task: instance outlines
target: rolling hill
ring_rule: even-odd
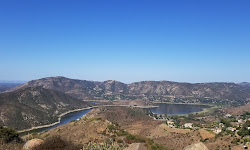
[[[79,108],[87,107],[89,105],[81,100],[65,94],[54,90],[41,88],[42,87],[34,87],[21,88],[17,90],[0,94],[0,125],[8,126],[17,129],[25,129],[33,127],[52,123],[57,121],[59,115],[67,111]]]

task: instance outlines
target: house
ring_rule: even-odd
[[[172,121],[167,121],[167,125],[170,127],[174,127],[174,122]]]
[[[192,128],[193,127],[193,123],[185,123],[184,126],[186,128]]]
[[[231,114],[226,114],[225,117],[228,118],[232,116]]]
[[[219,123],[219,127],[223,128],[224,127],[225,127],[223,123]]]
[[[217,128],[212,129],[214,133],[219,134],[221,131],[222,133],[222,129],[220,128],[215,127]]]
[[[219,127],[222,128],[226,127],[225,126],[223,123],[219,123]]]
[[[167,121],[168,126],[169,125],[173,125],[175,123],[172,121]]]
[[[239,119],[238,122],[239,123],[243,123],[246,122],[242,119]]]
[[[196,117],[196,119],[200,120],[205,119],[207,118],[205,117]]]
[[[237,128],[229,127],[225,130],[233,131],[233,132],[237,130],[235,129]]]

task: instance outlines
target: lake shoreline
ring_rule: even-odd
[[[18,130],[17,133],[20,134],[21,134],[25,132],[32,131],[32,130],[44,128],[53,126],[59,124],[63,116],[70,113],[78,111],[87,110],[95,108],[96,107],[88,107],[86,108],[76,109],[67,111],[63,113],[58,116],[58,121],[55,122],[50,124],[38,126],[27,129],[22,130]]]
[[[208,113],[212,111],[216,108],[218,108],[218,106],[213,104],[199,103],[179,103],[163,102],[151,102],[154,104],[168,104],[172,105],[170,104],[175,105],[190,105],[209,106],[209,108],[202,108],[202,110],[201,111],[193,112],[186,114],[167,114],[170,116],[186,116],[192,114],[198,114],[196,113],[201,114]],[[154,113],[152,114],[160,115],[160,113]]]
[[[70,113],[78,111],[87,110],[100,107],[135,107],[144,109],[145,108],[155,108],[160,106],[151,105],[149,106],[140,106],[124,105],[101,105],[99,106],[94,106],[85,108],[70,110],[63,113],[58,116],[58,121],[55,122],[50,124],[38,126],[27,129],[22,130],[18,130],[17,133],[21,134],[25,132],[27,132],[38,129],[50,127],[55,125],[59,124],[63,116]],[[209,104],[192,103],[178,103],[162,102],[151,102],[154,104],[158,104],[156,103],[161,104],[161,103],[168,104],[175,104],[192,105],[203,105],[212,106],[209,108],[204,108],[202,111],[198,112],[195,113],[204,113],[209,111],[213,108],[215,108],[215,105]],[[182,115],[184,114],[180,114],[178,115]]]
[[[199,103],[181,103],[167,102],[158,102],[156,101],[151,103],[159,103],[172,104],[179,104],[192,105],[204,105],[215,106],[215,104]]]
[[[34,130],[44,128],[51,127],[55,125],[59,124],[63,116],[70,113],[84,110],[87,110],[100,107],[131,107],[146,108],[150,108],[159,107],[157,106],[139,106],[123,105],[101,105],[99,106],[94,106],[85,108],[79,109],[70,110],[59,115],[58,117],[58,121],[55,122],[50,124],[38,126],[27,129],[22,130],[18,130],[17,133],[20,134]]]
[[[99,106],[96,107],[131,107],[144,108],[154,108],[159,106],[150,105],[148,106],[143,106],[135,105],[137,106],[133,105],[103,105]]]

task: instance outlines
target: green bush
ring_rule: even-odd
[[[145,139],[147,140],[145,141],[147,145],[148,149],[149,150],[169,150],[169,149],[159,144],[155,143],[154,142],[153,140],[148,138],[149,139]]]
[[[0,141],[5,143],[14,142],[20,142],[18,143],[22,142],[21,138],[19,136],[16,132],[16,131],[10,128],[4,127],[0,127]]]
[[[111,131],[115,129],[114,125],[110,124],[112,125],[108,125],[107,128]]]
[[[233,125],[230,124],[230,120],[225,118],[222,118],[220,122],[224,124],[226,128],[227,127],[231,127]]]
[[[234,138],[236,139],[232,139],[234,140],[230,143],[237,145],[239,145],[237,144],[241,141],[240,140],[239,138]]]
[[[129,134],[126,136],[126,140],[131,141],[133,141],[135,143],[145,143],[145,139],[142,137],[138,135],[133,135]]]
[[[153,143],[155,144],[151,145],[149,149],[152,150],[168,150],[168,149],[159,144]]]
[[[136,135],[135,138],[134,142],[135,141],[137,143],[145,143],[145,139],[142,137],[138,135]]]
[[[250,135],[250,129],[249,131],[247,127],[249,127],[250,125],[250,121],[247,121],[243,126],[238,132],[238,135],[243,136],[241,137],[245,136]]]
[[[118,135],[116,136],[125,136],[129,134],[128,132],[123,130],[119,130],[116,134]]]
[[[136,137],[130,134],[129,133],[126,137],[127,140],[134,140],[135,138]]]
[[[92,121],[96,121],[101,120],[103,119],[99,117],[97,118],[90,118],[89,121],[91,122]]]
[[[118,138],[117,143],[123,143],[123,140],[119,139]]]

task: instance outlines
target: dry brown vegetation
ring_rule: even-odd
[[[38,136],[41,138],[46,139],[50,137],[57,136],[61,136],[67,141],[71,141],[78,144],[86,144],[90,142],[100,143],[105,142],[109,139],[121,146],[127,146],[132,143],[142,143],[133,146],[143,148],[146,148],[143,146],[149,147],[150,139],[156,143],[161,145],[170,149],[180,150],[187,146],[201,141],[210,149],[218,149],[216,148],[228,149],[230,145],[230,147],[235,147],[235,144],[231,144],[235,137],[230,135],[224,136],[216,136],[212,133],[203,129],[196,130],[173,128],[171,128],[165,124],[165,121],[155,120],[147,115],[147,112],[142,109],[138,108],[128,107],[103,107],[94,109],[79,120],[77,121],[73,121],[69,123],[55,128],[43,133]],[[118,137],[118,132],[126,133],[123,135],[119,135]]]
[[[0,148],[2,150],[21,150],[23,146],[24,143],[1,143]]]
[[[232,107],[225,109],[225,113],[226,112],[233,115],[240,115],[245,113],[246,112],[250,111],[250,103],[247,104],[242,106],[234,107]]]
[[[222,148],[235,145],[231,143],[235,137],[227,136],[222,136],[218,138],[215,137],[215,134],[212,133],[203,129],[195,130],[171,128],[166,125],[164,121],[154,120],[150,117],[146,115],[146,114],[143,110],[139,108],[125,107],[105,107],[95,111],[95,115],[106,119],[114,123],[118,123],[121,127],[130,133],[140,135],[151,139],[158,143],[171,149],[179,150],[183,148],[188,145],[202,141],[204,142],[206,146],[210,149]]]
[[[66,140],[81,144],[86,144],[92,141],[97,142],[102,142],[107,138],[110,136],[108,135],[103,134],[106,132],[107,126],[110,123],[106,120],[104,120],[97,118],[92,118],[90,119],[84,119],[77,121],[73,121],[69,123],[55,128],[41,134],[41,137],[45,138],[48,137],[58,135],[65,138]]]

